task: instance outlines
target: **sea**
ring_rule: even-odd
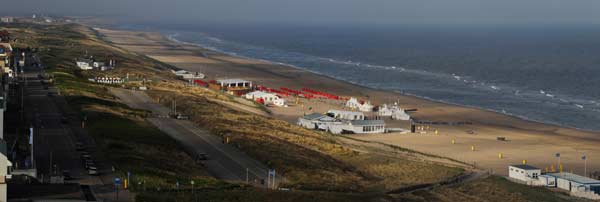
[[[367,87],[388,90],[441,102],[489,110],[533,121],[592,131],[600,131],[600,27],[588,25],[368,25],[297,25],[275,24],[138,24],[134,25],[120,25],[122,29],[159,31],[173,40],[196,44],[200,46],[233,55],[270,61],[295,67]]]

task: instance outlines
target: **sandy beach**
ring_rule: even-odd
[[[273,88],[285,87],[298,90],[305,87],[338,95],[369,100],[375,105],[398,102],[402,108],[419,109],[412,116],[419,120],[458,122],[469,122],[473,124],[456,126],[442,125],[430,125],[428,130],[415,134],[402,134],[396,133],[372,135],[353,135],[354,138],[401,146],[423,152],[452,158],[469,163],[473,163],[482,169],[489,169],[498,174],[507,175],[507,165],[519,164],[525,159],[528,164],[545,169],[557,164],[556,153],[560,153],[564,170],[582,174],[584,170],[584,161],[580,159],[584,153],[587,157],[587,173],[600,170],[600,133],[583,131],[551,125],[533,122],[489,111],[435,102],[409,96],[359,86],[292,67],[257,60],[234,57],[192,45],[173,42],[156,33],[133,32],[103,29],[96,29],[109,41],[117,46],[175,66],[185,70],[204,73],[208,80],[226,78],[240,78],[252,81],[257,84]],[[341,101],[308,100],[302,99],[296,104],[296,98],[286,98],[291,107],[283,108],[270,107],[274,117],[294,123],[297,118],[312,109],[313,112],[324,112],[330,109],[343,109]],[[389,121],[392,127],[407,127],[409,122]],[[505,137],[508,141],[498,141],[496,137]],[[499,158],[500,152],[504,158]],[[435,130],[440,131],[436,136]]]

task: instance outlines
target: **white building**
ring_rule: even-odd
[[[300,118],[299,119],[297,124],[305,128],[325,131],[329,132],[333,134],[364,134],[385,133],[385,122],[382,120],[364,120],[342,121],[338,119],[325,115],[317,113],[313,113]]]
[[[14,18],[12,17],[1,17],[0,20],[0,22],[5,23],[12,23],[14,22]]]
[[[172,71],[176,76],[186,80],[203,79],[205,78],[205,75],[201,73],[197,72],[189,72],[185,70],[179,70],[177,71]]]
[[[592,179],[587,177],[581,176],[571,173],[565,172],[560,173],[550,173],[540,176],[540,179],[542,179],[542,182],[549,182],[543,185],[554,187],[569,191],[571,195],[596,200],[600,199],[600,180]]]
[[[93,68],[97,68],[99,69],[104,66],[105,66],[105,63],[103,62],[96,61],[92,62],[92,64]]]
[[[382,120],[355,120],[349,122],[349,126],[345,129],[345,133],[346,132],[357,134],[368,134],[381,133],[385,133],[385,122]]]
[[[396,120],[410,120],[410,115],[409,115],[401,108],[396,105],[388,106],[387,104],[383,104],[379,109],[378,111],[378,115],[381,116],[389,116],[393,119]]]
[[[523,164],[521,165],[511,165],[508,167],[509,171],[509,177],[530,185],[534,185],[539,181],[539,177],[541,174],[541,169],[528,165]]]
[[[365,118],[365,117],[364,113],[360,112],[347,111],[341,110],[329,110],[327,113],[328,115],[337,119],[346,120],[364,120]]]
[[[7,179],[11,179],[11,174],[10,176],[9,170],[12,166],[12,164],[7,158],[5,154],[1,153],[0,154],[0,202],[6,202],[7,200]],[[2,143],[5,144],[7,143]]]
[[[338,124],[342,124],[342,122],[334,118],[318,113],[311,113],[313,114],[306,115],[298,119],[298,120],[297,124],[305,128],[310,129],[317,129],[326,131],[330,131],[329,130],[330,125]]]
[[[281,106],[286,106],[285,104],[285,100],[274,94],[264,92],[260,91],[255,91],[245,94],[244,96],[246,99],[255,100],[261,99],[264,103],[265,105],[274,104],[272,105],[283,107]]]
[[[76,64],[80,69],[85,70],[90,70],[94,68],[91,65],[92,61],[88,59],[78,59],[76,62]]]
[[[233,88],[250,88],[252,87],[252,83],[253,82],[240,79],[221,79],[223,80],[219,80],[215,81],[224,89]]]
[[[353,97],[352,97],[346,102],[346,106],[352,109],[357,109],[360,111],[365,112],[369,112],[373,111],[374,106],[369,103],[371,102],[367,101],[363,103],[362,103],[355,98]]]
[[[124,80],[122,78],[118,77],[97,77],[93,80],[98,83],[109,84],[119,84],[124,83]]]

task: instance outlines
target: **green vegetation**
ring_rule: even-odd
[[[136,201],[151,202],[165,202],[188,201],[200,201],[223,202],[299,202],[315,202],[319,201],[338,202],[354,202],[377,201],[385,201],[385,197],[373,195],[324,192],[310,192],[300,191],[280,192],[257,189],[253,189],[251,190],[197,190],[194,195],[188,191],[156,193],[141,195],[136,196]]]
[[[367,151],[359,151],[340,143],[337,136],[326,133],[309,130],[279,120],[242,112],[223,106],[208,99],[218,97],[219,92],[207,91],[191,93],[183,89],[160,84],[153,87],[154,91],[148,94],[167,106],[174,98],[178,104],[178,108],[192,116],[192,120],[203,127],[211,130],[213,134],[229,137],[231,143],[253,157],[278,170],[287,180],[279,186],[305,190],[323,190],[349,192],[382,192],[418,184],[435,183],[462,174],[462,169],[449,167],[428,162],[408,160],[401,156],[388,155]]]
[[[85,50],[94,53],[108,55],[118,51],[110,46],[100,45],[85,32],[85,27],[77,25],[64,25],[62,26],[46,26],[42,28],[28,29],[16,29],[20,34],[16,34],[17,39],[25,38],[29,40],[18,40],[23,42],[14,45],[19,48],[32,47],[39,48],[38,52],[43,64],[50,68],[45,71],[52,79],[54,84],[65,98],[70,108],[80,114],[85,114],[87,118],[87,130],[95,140],[97,148],[107,157],[116,169],[118,175],[124,175],[126,171],[131,171],[135,177],[134,185],[141,184],[132,188],[139,190],[143,189],[154,190],[158,188],[171,189],[176,181],[187,182],[194,180],[197,187],[215,187],[220,188],[233,186],[208,176],[203,167],[195,162],[181,147],[177,142],[153,126],[144,121],[147,111],[132,109],[116,100],[108,91],[107,86],[91,83],[87,79],[95,73],[78,71],[74,64],[74,58],[81,56]],[[122,69],[132,69],[143,68],[138,66],[127,66],[131,64],[137,64],[123,57]],[[146,64],[142,62],[136,65]],[[128,58],[132,56],[125,54]]]
[[[15,24],[8,28],[19,40],[13,45],[18,48],[36,47],[41,60],[49,68],[47,72],[68,102],[70,108],[87,116],[87,131],[96,139],[97,147],[115,166],[118,176],[132,170],[134,178],[132,190],[136,191],[136,201],[275,201],[427,201],[563,201],[574,200],[568,196],[540,188],[534,188],[513,183],[499,177],[490,177],[458,185],[389,196],[385,192],[415,185],[437,183],[461,174],[462,169],[425,161],[415,161],[400,154],[407,151],[402,148],[392,148],[394,152],[390,152],[348,145],[337,136],[305,129],[283,121],[241,112],[211,101],[215,99],[231,102],[231,98],[218,92],[186,88],[180,83],[175,82],[164,72],[169,66],[112,46],[97,38],[97,34],[86,27],[78,25],[55,25],[51,26]],[[194,122],[217,135],[230,138],[232,144],[253,157],[278,170],[286,178],[282,185],[293,191],[271,191],[222,182],[207,175],[202,166],[185,153],[177,142],[144,120],[149,112],[130,108],[117,100],[108,91],[107,86],[89,82],[87,78],[102,75],[122,77],[126,74],[137,79],[145,78],[156,80],[148,94],[167,106],[175,98],[179,108],[190,113]],[[74,59],[87,53],[102,60],[115,59],[119,61],[118,69],[110,72],[80,71],[74,66]],[[191,190],[190,180],[195,182],[195,196]],[[174,182],[180,182],[180,190],[175,189]]]

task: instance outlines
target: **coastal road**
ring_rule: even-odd
[[[208,172],[220,179],[234,181],[246,181],[246,176],[248,176],[248,181],[255,186],[267,186],[260,183],[267,178],[268,168],[264,165],[237,149],[227,144],[223,144],[221,139],[205,130],[195,126],[193,122],[185,120],[178,120],[171,118],[167,118],[170,111],[168,108],[153,102],[144,92],[112,88],[111,92],[127,105],[133,108],[147,110],[153,113],[153,118],[148,118],[148,121],[178,141],[191,153],[197,156],[201,154],[208,154],[208,159],[202,162]]]
[[[70,170],[73,176],[78,177],[84,176],[84,170],[81,165],[79,155],[75,150],[75,145],[76,139],[73,133],[69,130],[68,126],[65,126],[61,120],[64,115],[60,113],[58,108],[54,103],[56,92],[54,88],[48,87],[42,84],[40,79],[37,78],[38,72],[30,72],[22,75],[24,87],[24,108],[26,116],[26,124],[33,126],[34,134],[34,147],[35,167],[37,168],[39,177],[46,179],[51,175],[62,175],[62,170]]]

